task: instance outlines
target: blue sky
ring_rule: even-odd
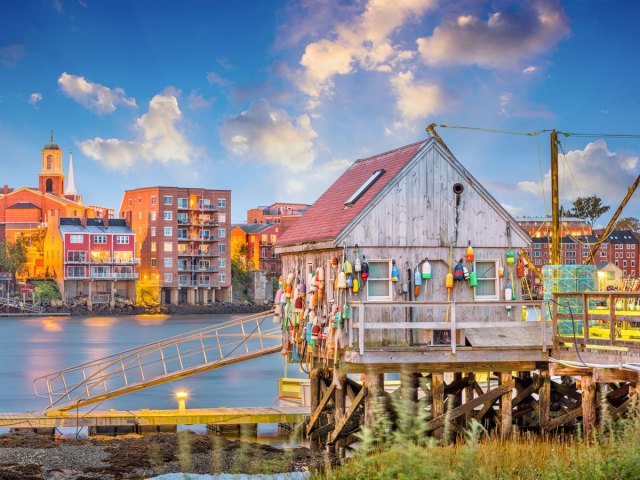
[[[42,146],[53,128],[66,160],[73,147],[76,186],[86,202],[118,208],[123,190],[150,185],[174,185],[232,189],[233,222],[243,221],[247,208],[276,201],[312,202],[354,160],[425,138],[424,127],[430,123],[522,131],[557,130],[594,133],[638,133],[639,91],[637,87],[640,2],[572,1],[447,1],[443,0],[255,2],[187,1],[4,0],[0,28],[0,137],[2,182],[14,187],[35,185]],[[549,214],[547,183],[549,134],[530,137],[450,129],[438,129],[455,155],[513,214]],[[599,194],[614,210],[639,172],[640,139],[595,138],[563,137],[560,167],[564,203],[582,195]],[[623,215],[640,216],[640,202],[634,198]]]

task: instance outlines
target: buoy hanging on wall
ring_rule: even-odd
[[[392,263],[391,278],[392,282],[398,282],[399,280],[399,272],[397,266],[396,268],[395,260],[393,260]]]
[[[422,283],[422,276],[419,270],[417,269],[416,268],[414,275],[414,294],[416,298],[419,294]]]
[[[424,261],[422,267],[422,278],[426,280],[427,279],[431,279],[432,276],[432,272],[431,265],[428,261]]]
[[[469,242],[466,253],[466,261],[470,263],[474,261],[474,251],[472,246],[471,245],[471,241],[469,241]]]

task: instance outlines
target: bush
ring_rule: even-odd
[[[35,298],[41,303],[50,304],[52,300],[61,300],[61,295],[56,284],[50,281],[46,281],[44,282],[38,282],[35,288],[34,293]]]

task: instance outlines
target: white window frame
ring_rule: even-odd
[[[164,283],[173,283],[173,273],[164,273]]]
[[[163,232],[164,236],[167,237],[172,237],[172,227],[170,226],[165,226]]]
[[[225,208],[226,206],[226,199],[224,198],[218,198],[217,200],[217,204],[219,208]]]
[[[224,228],[219,228],[218,231],[218,238],[226,238],[226,229]]]
[[[172,268],[173,266],[173,258],[171,257],[165,257],[163,263],[165,268]]]
[[[127,244],[127,246],[130,242],[130,236],[128,235],[120,235],[116,236],[116,244]]]
[[[156,252],[157,250],[157,243],[155,242],[151,242],[150,247],[151,252]]]
[[[495,279],[491,278],[485,278],[478,276],[477,277],[478,282],[494,280],[495,284],[495,294],[491,295],[483,295],[475,294],[475,301],[496,301],[500,300],[499,276],[498,273],[499,263],[497,259],[479,259],[474,261],[474,271],[478,273],[477,263],[494,263]]]
[[[172,211],[163,211],[163,217],[165,221],[172,221]]]
[[[179,197],[177,200],[178,202],[178,208],[183,209],[188,209],[189,207],[189,203],[188,198],[184,197],[184,198]]]
[[[173,242],[163,242],[163,251],[166,252],[172,252],[173,250]]]
[[[173,203],[173,196],[171,195],[164,195],[163,198],[163,205],[172,205]]]
[[[107,244],[107,239],[106,235],[94,235],[93,238],[93,244],[100,244],[102,245]]]
[[[392,287],[393,289],[391,278],[392,261],[389,259],[368,259],[369,268],[371,272],[371,264],[376,263],[386,263],[388,267],[388,277],[372,277],[370,272],[369,277],[367,281],[367,301],[392,301]],[[370,280],[378,281],[387,280],[388,286],[388,295],[369,295]]]
[[[155,211],[151,211],[150,213],[150,217],[151,221],[156,221],[157,217],[157,212]]]
[[[156,227],[150,227],[150,236],[155,237],[157,232]]]
[[[84,241],[84,235],[78,234],[71,234],[70,237],[69,243],[74,244],[82,244]]]

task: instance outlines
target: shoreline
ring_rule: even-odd
[[[142,307],[121,307],[111,308],[107,306],[96,306],[91,312],[82,306],[78,306],[69,308],[63,306],[59,307],[48,307],[46,311],[41,313],[24,312],[8,313],[4,313],[0,314],[0,318],[15,317],[40,317],[53,316],[88,317],[111,316],[144,315],[215,315],[238,314],[249,314],[266,312],[272,309],[273,305],[259,305],[247,303],[238,304],[230,303],[216,303],[209,305],[163,305],[155,309],[149,309]]]
[[[98,479],[141,479],[181,471],[199,474],[232,473],[259,474],[270,474],[318,470],[335,461],[328,458],[324,452],[313,452],[305,447],[279,448],[243,440],[231,440],[215,435],[203,435],[186,430],[178,433],[157,433],[146,435],[125,435],[116,437],[96,436],[83,439],[57,439],[33,433],[11,433],[0,435],[0,471],[8,478],[77,480]]]

